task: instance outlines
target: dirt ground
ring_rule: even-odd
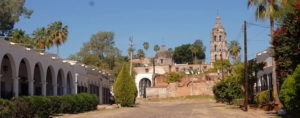
[[[247,113],[234,106],[217,103],[212,99],[205,98],[207,99],[180,100],[164,101],[143,101],[139,100],[136,107],[130,108],[124,108],[108,110],[101,110],[84,113],[79,114],[75,114],[60,116],[60,118],[267,118],[274,117],[274,115],[264,111],[256,110],[252,110],[250,109]]]

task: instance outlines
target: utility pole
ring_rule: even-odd
[[[244,64],[245,64],[244,66],[245,70],[244,74],[245,84],[245,96],[244,105],[245,109],[243,110],[247,111],[248,109],[248,73],[247,58],[247,31],[246,26],[247,28],[247,23],[248,22],[244,21]]]
[[[221,55],[221,73],[222,79],[224,79],[223,68],[223,63],[224,65],[223,60],[223,56],[222,52],[223,54],[223,50],[222,48]]]
[[[131,37],[129,38],[130,44],[130,75],[132,75],[132,64],[133,50],[133,37]]]

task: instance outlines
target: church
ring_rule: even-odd
[[[138,97],[146,97],[146,88],[151,87],[155,87],[159,85],[157,84],[160,84],[156,78],[169,72],[181,72],[187,74],[192,70],[196,70],[201,73],[203,73],[207,71],[212,68],[213,68],[213,63],[217,61],[215,60],[228,59],[227,46],[226,33],[221,23],[221,20],[219,16],[217,16],[215,25],[212,30],[211,32],[210,43],[210,54],[211,56],[210,63],[198,64],[175,64],[172,58],[172,54],[167,50],[166,49],[166,45],[162,45],[160,50],[158,51],[154,57],[147,57],[140,59],[134,59],[131,61],[137,65],[134,69],[137,74],[135,77],[135,82],[138,89]]]

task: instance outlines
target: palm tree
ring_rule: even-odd
[[[197,58],[196,54],[198,53],[198,48],[197,50],[196,46],[192,45],[190,45],[189,49],[192,53],[192,58],[194,55],[194,65],[196,62],[196,58]]]
[[[137,53],[137,57],[140,59],[144,58],[145,56],[144,51],[141,49],[139,49]]]
[[[248,0],[248,7],[253,6],[257,6],[255,14],[256,19],[258,19],[264,21],[267,19],[271,20],[270,21],[271,31],[271,40],[273,40],[274,22],[276,19],[280,17],[281,10],[280,7],[286,5],[288,0]],[[281,108],[282,104],[279,99],[278,94],[277,84],[276,69],[276,63],[274,58],[273,57],[272,66],[272,73],[273,91],[273,95],[275,102],[275,103],[279,105],[279,108]]]
[[[143,45],[145,50],[147,51],[149,48],[149,43],[148,42],[144,42]]]
[[[46,49],[50,49],[53,45],[53,41],[49,38],[49,36],[45,27],[41,27],[43,28],[37,29],[32,33],[33,37],[33,42],[36,48],[41,49],[42,49],[43,53]]]
[[[68,28],[67,26],[63,26],[62,22],[61,21],[57,21],[49,25],[48,32],[51,39],[52,37],[53,42],[57,47],[57,57],[59,57],[59,46],[67,40],[68,32]]]
[[[239,45],[239,44],[236,40],[232,40],[234,41],[231,41],[228,47],[228,50],[231,56],[234,61],[235,62],[237,58],[238,55],[240,54],[241,48]]]
[[[149,43],[148,42],[144,42],[143,45],[143,46],[146,51],[146,53],[149,48]]]
[[[159,49],[160,51],[160,47],[156,44],[154,47],[154,51],[157,52]]]

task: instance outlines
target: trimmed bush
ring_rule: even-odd
[[[115,83],[114,82],[113,88],[114,86],[114,91],[115,99],[117,104],[121,104],[121,106],[130,106],[128,107],[134,106],[137,95],[137,90],[133,77],[131,76],[130,75],[127,67],[126,64],[124,64],[120,73],[119,73]]]
[[[81,93],[79,94],[70,95],[56,96],[46,96],[48,97],[40,96],[27,96],[15,98],[13,99],[14,103],[14,107],[16,110],[16,117],[24,118],[41,117],[41,118],[48,117],[51,115],[61,113],[78,113],[87,111],[94,110],[97,108],[99,98],[93,94]]]
[[[299,64],[296,69],[293,73],[292,75],[288,76],[288,77],[284,82],[281,88],[280,92],[279,97],[282,102],[287,110],[287,111],[292,112],[299,113],[300,111],[300,64]]]
[[[5,100],[0,98],[0,117],[3,118],[11,118],[15,116],[15,111],[14,106],[12,101]]]
[[[44,118],[50,116],[51,114],[51,106],[50,102],[51,103],[49,98],[48,97],[38,96],[34,96],[30,97],[30,99],[32,103],[33,110],[35,111],[34,113],[39,117],[40,117]]]
[[[241,96],[242,92],[241,85],[239,84],[239,80],[232,76],[227,76],[227,77],[214,85],[213,90],[214,95],[217,102],[228,102],[230,104],[232,103],[233,99],[237,99],[243,97]]]
[[[31,118],[35,116],[35,109],[33,109],[32,105],[33,107],[33,105],[31,101],[30,96],[21,96],[23,97],[13,98],[14,105],[16,112],[16,117],[19,118]]]
[[[266,104],[270,102],[271,100],[270,101],[271,97],[270,93],[271,91],[270,90],[267,90],[263,91],[259,93],[256,95],[255,94],[254,101],[256,104]]]
[[[50,99],[51,109],[51,114],[57,114],[61,113],[60,109],[62,100],[61,101],[62,97],[60,96],[49,96],[48,98]]]

